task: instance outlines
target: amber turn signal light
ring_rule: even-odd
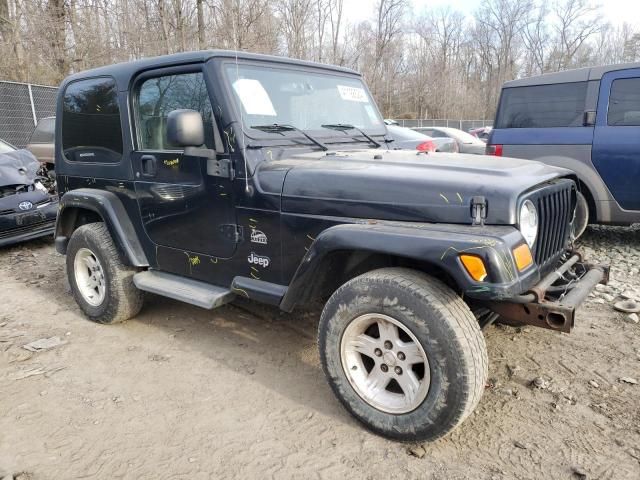
[[[529,246],[525,243],[513,249],[513,253],[516,265],[519,271],[522,271],[528,267],[533,263],[533,258]]]
[[[460,259],[465,268],[469,274],[474,280],[479,281],[484,281],[487,276],[486,268],[483,261],[480,257],[473,255],[461,254]]]

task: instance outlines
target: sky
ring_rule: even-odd
[[[615,25],[620,25],[625,21],[637,27],[640,27],[640,0],[601,0],[600,2],[596,1],[602,5],[601,11],[608,21]],[[344,0],[345,15],[352,23],[374,18],[374,10],[375,0]],[[435,7],[449,5],[454,9],[464,12],[472,13],[480,4],[482,0],[412,0],[415,10],[419,12],[426,7]]]

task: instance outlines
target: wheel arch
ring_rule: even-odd
[[[583,180],[578,177],[576,180],[577,185],[580,192],[585,198],[587,202],[588,208],[589,219],[593,222],[597,221],[597,205],[594,196],[589,187]]]
[[[603,209],[602,204],[604,200],[612,199],[610,192],[591,161],[591,148],[581,155],[572,156],[568,155],[546,155],[538,156],[529,159],[570,170],[573,172],[572,178],[576,183],[579,189],[586,199],[589,205],[589,217],[592,219],[590,223],[597,223],[602,221],[608,215]]]
[[[438,278],[451,287],[457,290],[457,285],[449,273],[443,268],[433,262],[419,260],[409,257],[382,251],[354,249],[338,249],[326,253],[313,270],[313,282],[299,282],[298,276],[295,277],[282,302],[281,308],[290,312],[296,305],[300,305],[320,299],[327,298],[342,285],[352,279],[365,273],[382,268],[395,267],[404,267],[423,272]]]
[[[435,226],[424,225],[420,229],[410,225],[382,224],[341,224],[329,228],[320,233],[303,258],[294,275],[280,304],[282,310],[291,311],[298,305],[303,305],[317,299],[330,296],[338,287],[355,277],[372,270],[387,267],[404,267],[423,272],[438,278],[457,292],[463,294],[475,286],[460,265],[455,252],[470,248],[478,249],[479,241],[492,239],[486,232],[479,232],[471,226],[451,226],[444,231]]]
[[[129,265],[137,267],[148,267],[149,263],[133,226],[120,199],[112,192],[94,189],[82,188],[65,193],[61,198],[54,236],[56,249],[60,254],[65,254],[68,242],[75,229],[87,223],[98,222],[104,222],[116,245],[123,254],[123,258]]]

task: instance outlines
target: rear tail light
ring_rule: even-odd
[[[485,151],[486,155],[498,156],[499,157],[503,156],[503,145],[491,145],[487,144],[486,149]]]
[[[436,148],[435,143],[429,140],[422,143],[416,146],[416,149],[421,152],[436,152]]]

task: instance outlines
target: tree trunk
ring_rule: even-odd
[[[50,35],[49,42],[54,65],[56,72],[56,81],[61,81],[68,73],[68,61],[66,47],[66,26],[67,14],[64,0],[49,0],[47,4],[47,10],[52,23],[52,31]]]
[[[197,18],[198,40],[198,48],[202,51],[205,47],[205,36],[204,23],[203,4],[203,0],[197,0]]]

